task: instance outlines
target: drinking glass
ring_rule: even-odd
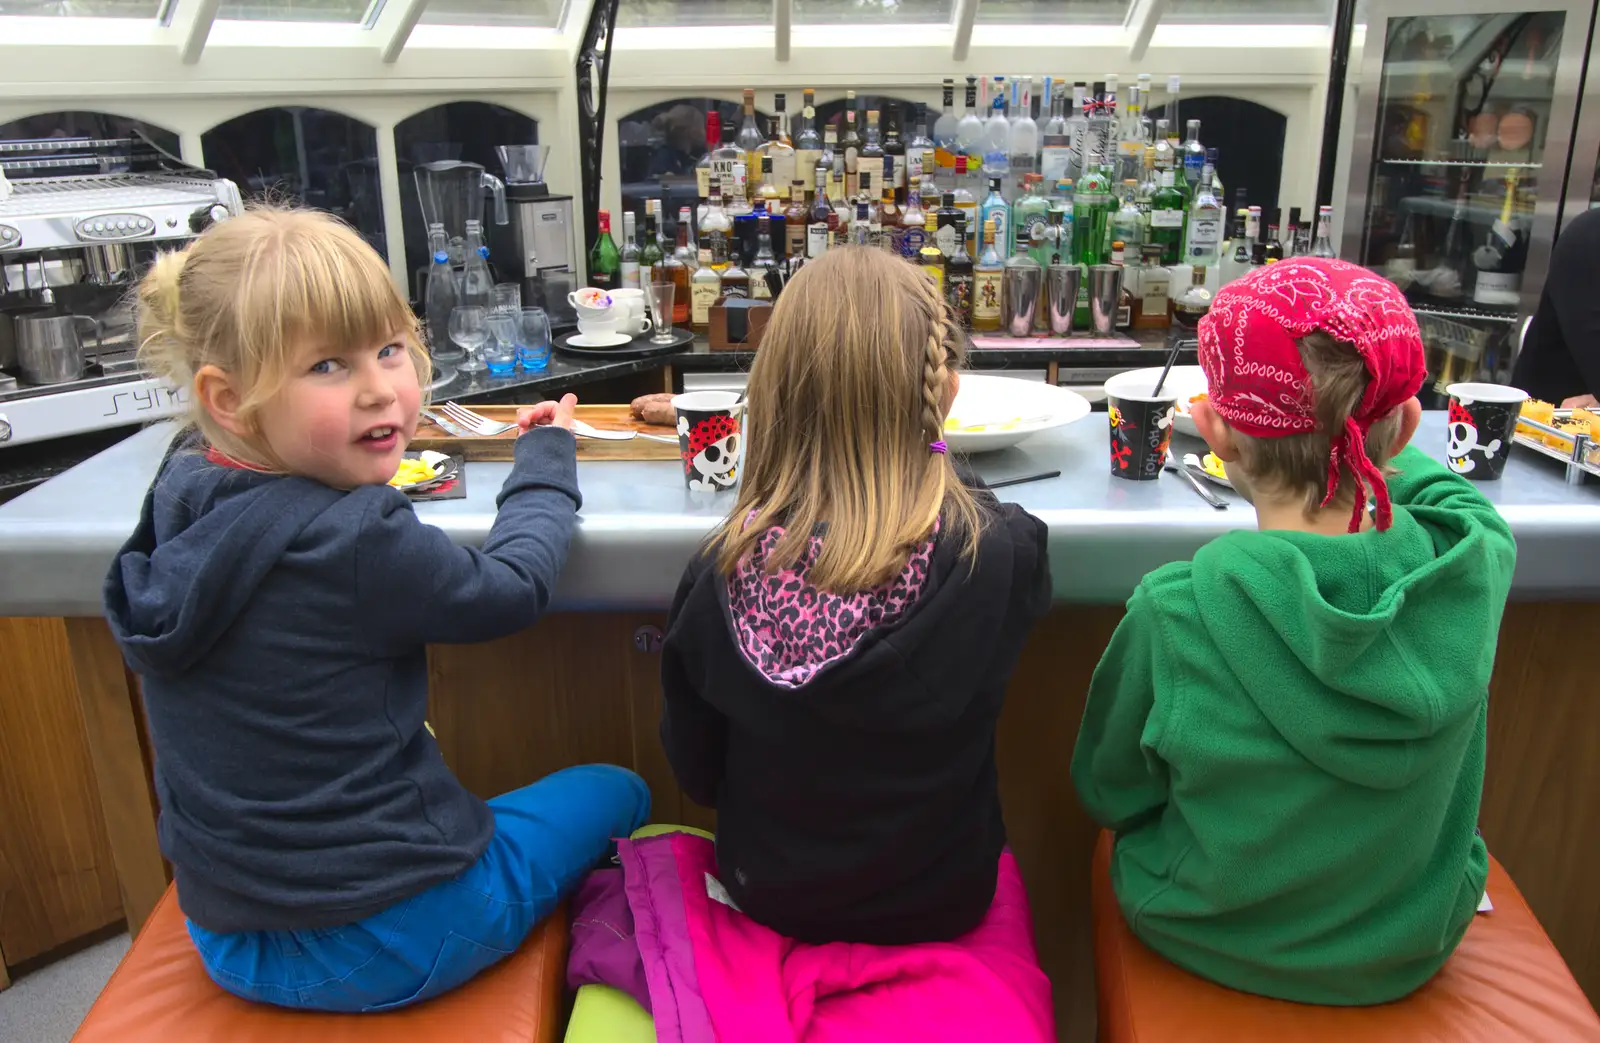
[[[521,283],[497,283],[493,288],[492,307],[492,312],[508,312],[515,316],[522,309],[522,290]]]
[[[490,375],[498,377],[510,376],[515,372],[520,334],[520,313],[514,312],[491,311],[487,319],[487,325],[490,336],[484,350],[484,358]]]
[[[672,313],[676,285],[670,281],[657,281],[649,282],[647,296],[655,333],[650,339],[651,343],[662,344],[670,343],[674,339]]]
[[[486,369],[486,364],[477,354],[488,338],[487,311],[483,306],[459,306],[451,312],[449,327],[450,339],[464,350],[466,357],[456,368],[462,372],[479,372]]]
[[[543,371],[548,365],[552,354],[551,327],[546,313],[543,309],[530,307],[521,309],[521,337],[519,341],[519,360],[524,371],[534,372]]]

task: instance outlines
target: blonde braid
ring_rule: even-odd
[[[949,332],[949,319],[944,300],[931,280],[926,280],[925,296],[932,309],[932,322],[926,346],[924,370],[923,403],[923,422],[930,442],[943,439],[944,419],[942,415],[944,391],[948,382],[948,354],[945,342]]]

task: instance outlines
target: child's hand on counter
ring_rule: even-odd
[[[535,426],[554,426],[571,430],[575,417],[577,398],[575,394],[568,393],[558,401],[546,401],[525,409],[519,410],[517,421],[519,427],[524,434]]]

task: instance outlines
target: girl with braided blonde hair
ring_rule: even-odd
[[[724,885],[741,910],[767,926],[800,940],[892,944],[954,939],[980,924],[1015,867],[1007,854],[996,781],[993,738],[1007,682],[1031,624],[1050,606],[1051,586],[1044,525],[957,471],[943,440],[944,423],[959,386],[966,338],[934,286],[918,268],[880,250],[852,247],[827,252],[792,279],[774,310],[750,376],[744,466],[737,502],[688,569],[674,602],[663,654],[663,741],[678,781],[693,801],[718,809],[718,859]]]

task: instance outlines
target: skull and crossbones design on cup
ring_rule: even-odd
[[[689,417],[679,415],[678,423],[682,458],[689,488],[698,491],[710,491],[731,488],[737,480],[741,445],[741,437],[737,420],[728,414],[715,414],[701,418],[691,424]]]

